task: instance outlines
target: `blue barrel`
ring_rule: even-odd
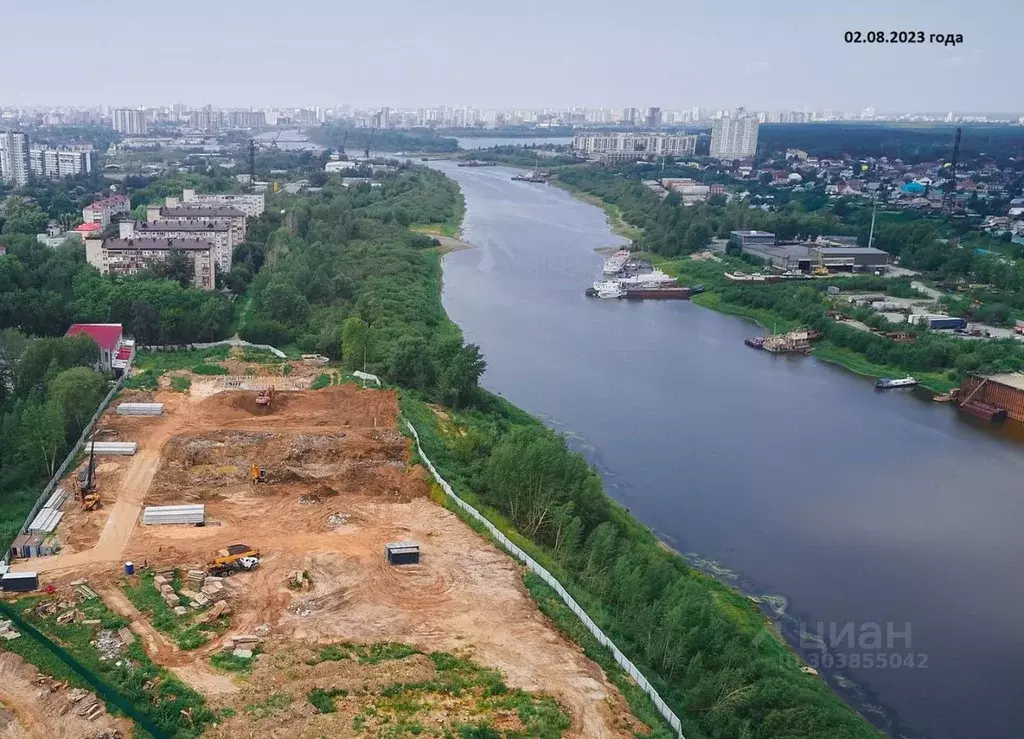
[[[125,562],[124,567],[124,573],[129,576],[134,575],[134,564],[131,562]]]

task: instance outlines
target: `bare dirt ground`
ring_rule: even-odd
[[[15,654],[0,652],[0,739],[86,739],[119,730],[126,736],[130,735],[132,723],[124,718],[116,719],[105,713],[94,721],[78,715],[70,700],[67,686],[41,675],[34,667]]]
[[[620,694],[579,648],[561,636],[524,590],[520,567],[430,498],[425,470],[409,465],[409,443],[397,430],[397,400],[393,393],[345,385],[317,391],[278,393],[271,410],[258,410],[253,392],[156,393],[166,412],[161,418],[106,418],[103,426],[120,439],[140,442],[136,456],[116,461],[99,477],[106,507],[92,514],[75,511],[61,531],[79,551],[29,562],[58,585],[85,575],[111,608],[127,617],[152,657],[208,696],[213,706],[240,701],[238,680],[209,666],[219,640],[187,653],[150,625],[119,590],[121,561],[130,560],[155,567],[202,566],[219,550],[240,541],[260,549],[264,558],[258,571],[234,575],[230,634],[249,633],[262,624],[270,628],[265,650],[246,686],[280,679],[280,675],[262,668],[272,653],[340,642],[401,641],[423,650],[457,652],[504,673],[508,686],[552,695],[572,716],[571,738],[631,737],[638,726]],[[142,504],[205,503],[207,526],[137,526]],[[385,543],[412,539],[422,548],[420,565],[393,567],[384,560]],[[289,737],[327,728],[306,702]],[[313,588],[296,591],[286,586],[289,574],[306,570]],[[263,465],[268,482],[254,487],[247,481],[250,463]]]

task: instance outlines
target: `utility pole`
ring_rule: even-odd
[[[249,172],[250,176],[249,191],[254,193],[255,189],[255,143],[254,139],[249,139]]]
[[[873,243],[873,236],[875,228],[876,217],[877,203],[877,199],[878,197],[876,193],[873,204],[872,217],[869,235],[869,240],[868,247],[871,248]]]

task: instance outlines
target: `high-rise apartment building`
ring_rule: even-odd
[[[693,156],[698,138],[694,135],[644,132],[635,133],[581,134],[574,137],[573,149],[582,154],[607,162],[640,160],[652,156]]]
[[[148,133],[148,126],[146,118],[145,111],[138,109],[115,109],[112,113],[112,121],[114,130],[125,135],[143,135]]]
[[[20,186],[27,186],[30,176],[30,155],[29,138],[24,132],[16,131],[0,132],[0,178],[3,182]]]
[[[648,107],[646,114],[646,127],[653,128],[659,127],[662,125],[663,119],[662,111],[660,107]]]
[[[41,146],[31,146],[29,155],[31,172],[36,176],[51,178],[61,178],[91,172],[91,151],[81,148],[56,148]]]
[[[754,117],[731,118],[723,117],[715,120],[713,125],[710,150],[710,157],[721,159],[741,159],[753,157],[756,152],[757,144],[759,121]]]

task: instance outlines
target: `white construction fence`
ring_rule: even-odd
[[[497,541],[511,554],[526,564],[527,568],[538,575],[556,592],[600,643],[609,649],[616,661],[649,696],[657,709],[678,735],[680,739],[684,739],[680,721],[676,715],[667,705],[656,690],[636,667],[601,630],[557,580],[549,572],[511,541],[496,527],[474,508],[460,498],[439,474],[422,449],[417,431],[408,420],[403,419],[415,440],[418,454],[444,492],[463,510],[482,524]]]

